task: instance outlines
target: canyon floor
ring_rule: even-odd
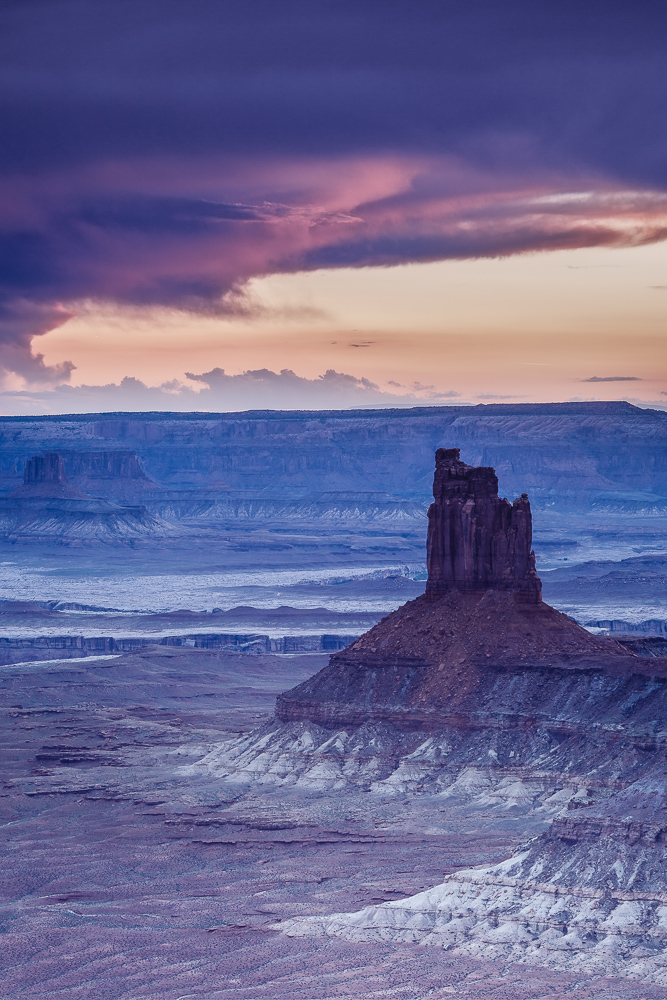
[[[465,869],[523,856],[527,840],[541,844],[568,803],[598,827],[614,775],[540,774],[493,758],[494,744],[468,748],[475,762],[442,767],[441,747],[381,726],[338,732],[272,720],[276,696],[316,673],[335,651],[424,590],[426,517],[435,447],[462,444],[466,459],[497,468],[503,493],[512,498],[527,489],[534,509],[534,546],[546,601],[598,634],[632,634],[651,654],[667,633],[667,487],[661,455],[667,435],[664,415],[620,404],[499,405],[389,413],[117,415],[2,419],[0,431],[0,657],[1,825],[0,976],[6,1000],[61,997],[112,1000],[406,998],[667,1000],[662,980],[610,974],[620,964],[570,971],[498,957],[492,948],[468,954],[398,940],[408,923],[424,918],[413,898]],[[34,456],[57,449],[74,493],[59,480],[52,496],[37,480]],[[382,941],[383,903],[404,901],[399,932]],[[369,913],[351,941],[345,914]],[[662,932],[654,903],[651,929]]]
[[[667,997],[667,989],[620,978],[564,973],[520,963],[476,960],[417,945],[348,942],[337,938],[292,938],[272,928],[278,920],[350,910],[407,896],[436,884],[450,871],[508,858],[527,834],[545,828],[554,811],[487,800],[475,790],[446,809],[438,799],[409,794],[329,793],[307,785],[283,790],[273,785],[225,783],[197,764],[214,746],[233,741],[269,719],[277,693],[309,676],[327,660],[323,655],[265,656],[155,647],[117,657],[1,667],[2,696],[2,932],[3,997],[166,998],[204,997],[285,1000],[388,997],[537,998],[558,997],[645,1000]]]
[[[0,598],[0,696],[2,707],[2,971],[3,995],[9,998],[224,998],[287,1000],[342,997],[585,998],[667,999],[667,989],[635,980],[561,971],[504,960],[487,961],[413,944],[349,941],[337,936],[290,937],[273,928],[282,920],[347,912],[407,897],[440,883],[448,873],[510,858],[527,838],[545,831],[563,803],[548,787],[509,781],[500,789],[477,769],[462,776],[457,794],[447,798],[400,786],[379,794],[357,786],[334,790],[331,781],[299,775],[289,787],[251,777],[229,781],[205,761],[270,722],[276,695],[314,674],[327,661],[327,653],[259,654],[258,637],[294,639],[293,649],[307,648],[316,640],[358,635],[387,613],[424,591],[422,523],[398,533],[392,526],[370,532],[354,527],[325,540],[321,527],[292,526],[292,534],[236,531],[223,551],[206,540],[115,544],[3,543]],[[666,558],[659,524],[638,522],[622,538],[605,519],[603,532],[593,524],[577,539],[572,522],[541,549],[545,597],[598,630],[664,633]],[[113,637],[149,644],[134,653],[90,655],[90,648],[57,648],[63,636],[97,641]],[[245,644],[248,653],[191,648],[221,634]],[[601,558],[575,561],[573,547]],[[180,647],[154,645],[166,641],[184,642]]]

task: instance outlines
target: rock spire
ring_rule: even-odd
[[[428,580],[425,593],[428,599],[435,601],[451,590],[466,591],[501,590],[514,592],[525,602],[538,604],[541,600],[541,583],[535,569],[535,558],[532,549],[532,520],[529,500],[525,493],[512,503],[498,496],[498,481],[493,468],[470,466],[461,461],[459,449],[437,449],[433,491],[434,501],[429,510],[427,549]]]
[[[401,730],[472,729],[492,725],[502,729],[531,724],[547,682],[561,688],[566,701],[573,697],[569,685],[592,673],[622,675],[636,671],[641,661],[618,642],[590,634],[575,622],[543,602],[531,546],[531,512],[526,494],[512,503],[497,496],[497,479],[492,468],[474,468],[460,461],[458,449],[437,450],[433,503],[429,512],[428,547],[428,582],[425,594],[395,610],[349,646],[331,656],[328,666],[300,685],[278,697],[275,715],[283,722],[311,721],[324,727],[359,726],[371,721],[389,723]],[[511,694],[512,709],[499,708],[495,685],[500,675]]]

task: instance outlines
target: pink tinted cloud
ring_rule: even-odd
[[[51,383],[67,379],[71,365],[48,368],[30,349],[31,338],[67,320],[57,302],[75,303],[77,299],[171,305],[207,313],[239,308],[239,296],[224,298],[254,276],[327,267],[361,267],[454,258],[502,256],[521,252],[596,246],[629,246],[667,238],[667,195],[660,192],[620,190],[605,178],[546,176],[540,178],[472,169],[450,158],[356,156],[336,159],[238,159],[113,161],[25,178],[17,177],[6,185],[0,210],[5,219],[5,230],[20,234],[17,254],[27,260],[15,283],[4,287],[3,365],[29,381]]]
[[[255,276],[328,266],[367,266],[439,259],[509,255],[518,252],[596,246],[627,246],[664,239],[667,234],[667,196],[660,192],[620,192],[603,188],[579,192],[555,191],[543,185],[528,187],[506,177],[504,190],[497,190],[498,178],[465,178],[467,190],[448,193],[461,184],[460,170],[445,164],[362,162],[356,163],[296,164],[292,176],[292,191],[286,191],[287,167],[260,172],[255,164],[251,176],[228,186],[218,178],[218,198],[237,185],[241,203],[256,213],[252,220],[213,223],[202,231],[192,233],[115,230],[92,223],[78,223],[78,234],[90,253],[85,261],[76,260],[81,283],[91,286],[84,294],[123,300],[170,301],[169,286],[174,288],[173,301],[214,310],[218,294]],[[279,201],[262,198],[272,182],[282,188],[267,193],[290,200]],[[420,181],[429,173],[437,181],[420,190]],[[199,283],[211,288],[210,293],[187,292]]]

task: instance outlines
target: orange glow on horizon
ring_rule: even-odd
[[[219,367],[231,374],[253,369],[290,370],[312,379],[330,368],[373,380],[386,392],[414,392],[414,383],[431,388],[418,391],[426,399],[430,392],[459,392],[457,399],[477,402],[481,396],[512,397],[531,401],[573,399],[636,399],[660,401],[667,387],[667,247],[660,243],[642,247],[545,252],[492,260],[453,261],[388,268],[340,269],[254,279],[247,287],[244,315],[199,316],[168,310],[119,308],[97,303],[72,304],[77,317],[33,343],[50,365],[69,358],[77,365],[71,384],[105,384],[130,375],[154,385]],[[638,381],[583,382],[594,376],[603,379],[621,375]]]

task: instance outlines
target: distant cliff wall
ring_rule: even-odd
[[[280,411],[219,414],[140,413],[0,418],[0,472],[5,490],[19,484],[26,459],[41,451],[100,453],[135,451],[149,476],[162,486],[183,487],[205,485],[218,478],[236,489],[277,489],[321,492],[329,490],[376,490],[425,500],[430,492],[433,451],[439,447],[462,447],[470,464],[495,467],[503,491],[517,495],[526,490],[534,503],[587,503],[605,493],[613,504],[626,495],[631,506],[649,501],[637,496],[637,490],[653,490],[653,501],[667,498],[667,413],[641,409],[622,402],[608,403],[507,404],[418,408],[402,410],[298,412]]]
[[[135,450],[111,450],[107,451],[63,451],[62,456],[65,470],[68,478],[80,477],[108,479],[148,480],[145,470]]]
[[[161,637],[127,637],[59,635],[32,637],[0,637],[0,664],[7,664],[57,659],[66,659],[97,655],[121,654],[151,645],[198,648],[259,654],[270,653],[330,652],[345,648],[357,636],[329,634],[317,635],[310,634],[276,637],[261,634],[217,633],[198,633]]]

